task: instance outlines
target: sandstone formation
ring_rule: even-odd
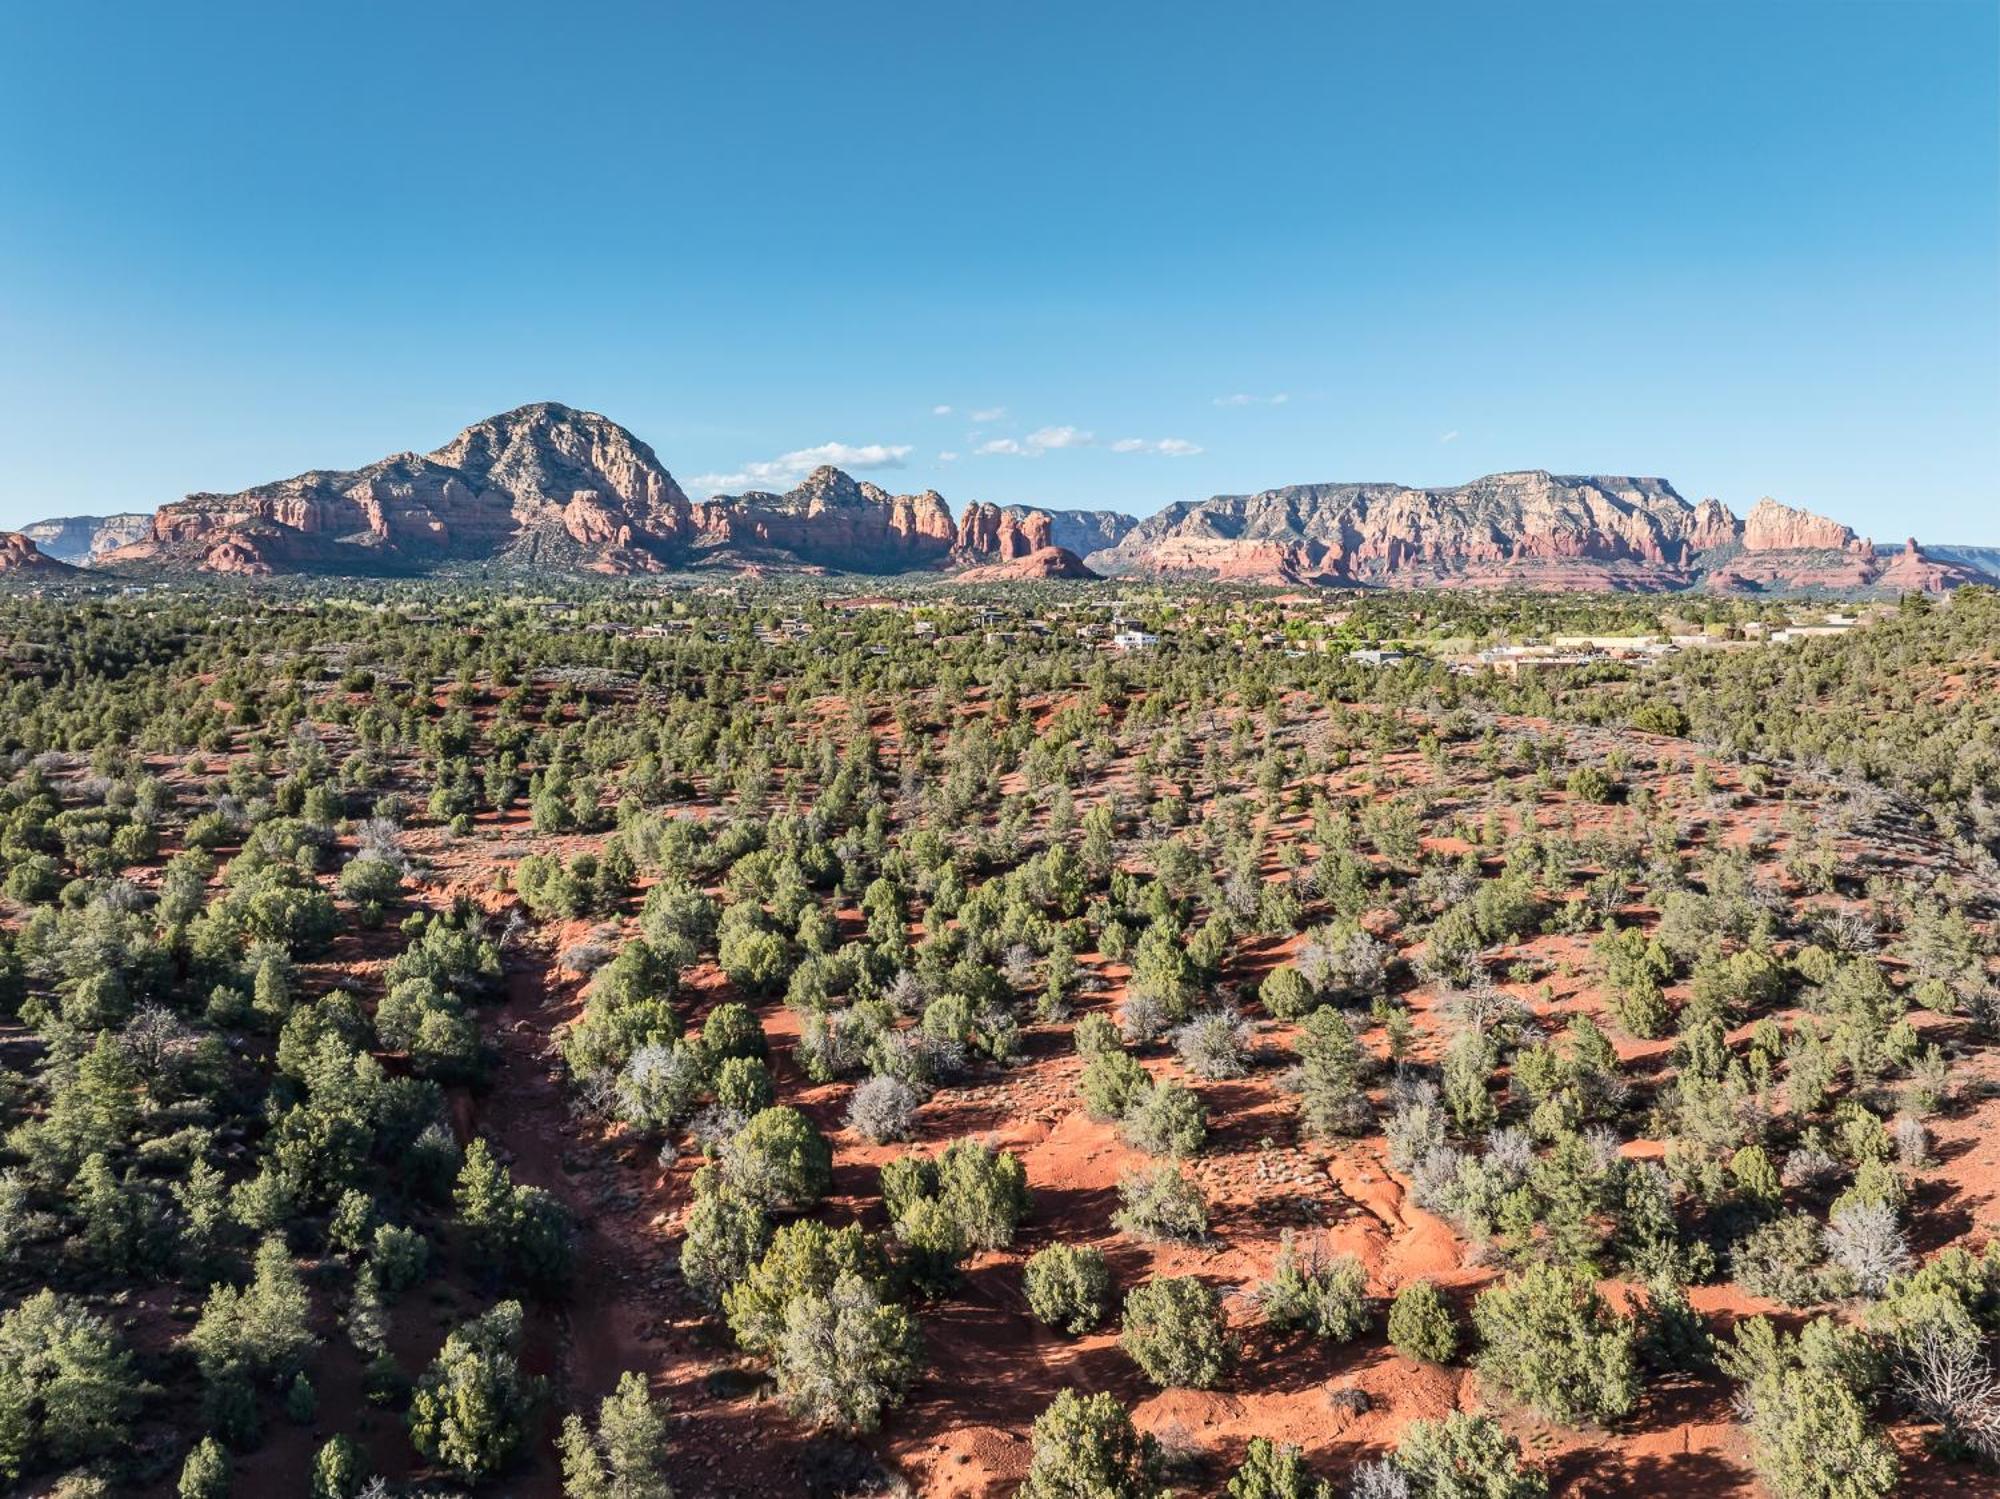
[[[0,531],[0,575],[60,575],[75,572],[74,568],[43,553],[31,538],[20,532]]]
[[[1743,523],[1741,537],[1744,547],[1751,551],[1807,550],[1844,550],[1856,543],[1855,534],[1850,528],[1802,509],[1783,504],[1766,496],[1754,505]]]
[[[984,583],[1058,579],[1093,579],[1100,577],[1069,549],[1056,546],[1043,546],[1024,554],[967,568],[956,576],[960,581]]]
[[[935,490],[901,496],[824,466],[784,493],[753,492],[692,503],[647,445],[607,417],[541,402],[477,423],[429,454],[400,453],[353,471],[314,471],[232,494],[197,494],[141,517],[75,518],[37,523],[35,533],[100,565],[195,568],[216,572],[424,572],[444,565],[492,563],[621,574],[693,567],[899,572],[1011,568],[1007,576],[1125,574],[1350,587],[1460,586],[1606,590],[1890,591],[1949,588],[1984,577],[1981,564],[1910,546],[1885,556],[1842,524],[1766,497],[1742,521],[1715,498],[1689,504],[1665,479],[1517,471],[1434,489],[1384,483],[1303,485],[1171,505],[1143,522],[1111,511],[1062,511],[974,502],[958,518]]]
[[[846,571],[888,573],[941,566],[949,562],[960,535],[946,503],[936,492],[897,496],[831,467],[821,467],[785,495],[754,491],[740,496],[721,496],[694,506],[690,562],[738,559],[800,563]]]
[[[958,553],[966,560],[1023,558],[1034,552],[1052,547],[1052,518],[1048,513],[1011,507],[1003,508],[987,503],[975,503],[968,506],[958,526]]]
[[[541,402],[476,424],[430,454],[401,453],[353,471],[314,471],[233,494],[198,494],[161,508],[141,535],[102,553],[105,563],[178,567],[254,575],[296,571],[408,572],[454,563],[493,561],[624,574],[703,565],[799,566],[885,574],[1025,557],[1050,545],[1051,516],[1043,512],[976,504],[959,523],[939,494],[895,495],[826,466],[784,494],[756,492],[692,503],[646,444],[606,417]]]
[[[1088,556],[1087,563],[1102,572],[1231,579],[1284,585],[1517,587],[1555,590],[1672,590],[1703,584],[1724,589],[1894,590],[1911,586],[1942,588],[1973,579],[1970,571],[1942,561],[1884,560],[1846,526],[1766,498],[1742,522],[1714,498],[1691,505],[1662,478],[1565,475],[1536,470],[1498,474],[1448,488],[1420,489],[1391,484],[1306,485],[1174,505],[1134,527],[1117,546]]]
[[[74,516],[41,520],[22,527],[20,532],[34,542],[48,556],[71,565],[88,566],[106,552],[142,539],[149,535],[153,518],[150,513],[122,513],[104,516]]]
[[[690,507],[686,496],[646,445],[606,417],[540,402],[476,424],[433,454],[397,454],[355,471],[315,471],[234,494],[195,494],[156,513],[148,537],[104,554],[102,562],[190,565],[213,571],[258,573],[306,569],[414,571],[452,561],[502,559],[621,572],[658,570],[687,539]]]

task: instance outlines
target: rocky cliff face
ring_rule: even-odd
[[[234,494],[195,494],[156,513],[147,537],[105,553],[104,562],[191,565],[214,571],[258,573],[301,569],[418,570],[449,561],[501,558],[617,572],[659,569],[688,538],[690,503],[647,445],[605,417],[540,402],[476,424],[432,454],[401,453],[353,471],[315,471]]]
[[[1429,490],[1386,484],[1307,485],[1174,505],[1134,527],[1118,545],[1086,559],[1098,571],[1349,586],[1508,586],[1556,590],[1668,590],[1702,585],[1733,589],[1891,590],[1914,578],[1931,587],[1953,586],[1970,575],[1945,563],[1886,562],[1844,525],[1766,499],[1741,523],[1716,499],[1689,504],[1664,479],[1525,471],[1492,475],[1463,485]]]
[[[959,581],[980,583],[1060,579],[1093,579],[1100,577],[1070,550],[1056,546],[1043,546],[1025,553],[969,567],[957,575]]]
[[[429,454],[403,453],[351,471],[315,471],[232,494],[202,493],[160,508],[141,531],[102,551],[103,561],[256,575],[292,571],[419,571],[454,562],[489,560],[620,573],[738,562],[880,573],[944,568],[1023,558],[1050,547],[1052,519],[1046,512],[974,504],[959,522],[936,491],[897,496],[828,466],[784,494],[757,492],[692,503],[648,446],[608,418],[542,402],[480,422]]]
[[[1172,505],[1144,522],[1110,511],[1057,511],[972,503],[958,519],[936,491],[900,496],[826,466],[784,493],[753,492],[692,503],[648,446],[606,417],[541,402],[475,424],[432,453],[400,453],[353,471],[314,471],[232,494],[197,494],[163,507],[139,529],[133,516],[38,523],[53,545],[89,547],[98,564],[191,567],[220,572],[418,572],[454,562],[499,562],[616,573],[708,566],[795,567],[873,573],[1024,565],[1023,575],[1071,576],[1071,570],[1358,587],[1458,586],[1599,589],[1881,590],[1948,587],[1979,578],[1978,568],[1911,546],[1886,557],[1840,523],[1765,498],[1741,521],[1714,498],[1690,505],[1664,479],[1519,471],[1436,489],[1387,484],[1302,485]]]
[[[1764,497],[1755,504],[1743,522],[1741,539],[1746,550],[1758,552],[1766,551],[1845,550],[1856,545],[1856,534],[1846,526],[1804,510]]]
[[[0,531],[0,575],[56,576],[74,573],[74,568],[43,553],[32,539],[22,533]]]
[[[149,513],[122,513],[105,516],[71,516],[38,521],[22,527],[21,534],[27,536],[47,556],[72,565],[87,566],[106,552],[142,539],[150,534],[153,516]]]
[[[1049,513],[1012,507],[1003,508],[987,503],[975,503],[968,506],[959,524],[957,551],[964,561],[1024,558],[1037,551],[1053,547],[1052,534],[1053,520]]]
[[[886,573],[941,566],[949,561],[960,535],[944,499],[935,492],[897,496],[831,467],[821,467],[786,494],[759,492],[717,497],[693,507],[690,561],[715,563],[735,560],[802,564],[846,571]]]
[[[1114,511],[1098,510],[1058,510],[1050,510],[1052,544],[1072,552],[1087,562],[1093,553],[1113,548],[1141,522],[1135,517]]]

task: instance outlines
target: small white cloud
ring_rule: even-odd
[[[998,406],[989,408],[975,409],[969,412],[970,420],[975,423],[988,423],[1003,420],[1007,415],[1007,408],[1003,406]]]
[[[1005,437],[977,442],[972,451],[977,455],[995,455],[1037,457],[1051,451],[1088,447],[1096,443],[1095,433],[1069,425],[1056,425],[1039,428],[1020,439]]]
[[[1042,427],[1029,434],[1026,443],[1031,448],[1043,451],[1089,446],[1095,441],[1094,434],[1068,425]]]
[[[1118,439],[1109,445],[1114,453],[1153,453],[1173,457],[1193,456],[1204,451],[1202,447],[1188,440],[1177,438],[1169,438],[1156,441],[1136,438]]]
[[[938,455],[938,461],[945,463],[953,463],[959,460],[960,454],[954,451],[941,451]]]
[[[932,415],[941,417],[953,414],[954,408],[948,404],[937,404],[932,409]]]
[[[1291,398],[1288,392],[1279,392],[1267,395],[1260,395],[1239,392],[1229,395],[1215,398],[1213,404],[1219,407],[1246,407],[1259,405],[1278,406],[1286,404]]]
[[[1442,434],[1438,440],[1441,446],[1456,442],[1460,437],[1460,433],[1456,428]]]
[[[750,461],[735,473],[713,473],[694,476],[689,482],[693,489],[711,494],[735,492],[751,488],[790,487],[818,467],[829,465],[852,471],[868,471],[904,468],[912,445],[875,443],[855,445],[837,441],[791,451],[775,459]]]

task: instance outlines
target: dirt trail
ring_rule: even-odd
[[[562,1490],[554,1443],[564,1412],[592,1413],[628,1370],[642,1371],[670,1411],[669,1470],[682,1499],[802,1492],[798,1464],[807,1444],[782,1415],[761,1400],[759,1383],[727,1377],[738,1361],[712,1316],[694,1304],[673,1270],[671,1229],[687,1199],[691,1162],[663,1169],[653,1150],[574,1113],[554,1041],[580,1008],[576,983],[559,974],[548,956],[524,947],[508,953],[506,997],[487,1031],[497,1059],[490,1087],[474,1101],[474,1122],[507,1159],[516,1181],[548,1190],[568,1207],[578,1223],[571,1294],[560,1300],[529,1304],[529,1345],[523,1362],[550,1379],[550,1395],[534,1449],[510,1475],[509,1494],[558,1499]]]

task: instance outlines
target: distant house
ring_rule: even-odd
[[[1408,658],[1403,651],[1385,648],[1362,648],[1349,651],[1349,659],[1363,665],[1376,668],[1400,664]]]
[[[1119,632],[1112,637],[1113,647],[1120,650],[1148,649],[1159,645],[1159,636],[1137,628],[1129,628]]]

